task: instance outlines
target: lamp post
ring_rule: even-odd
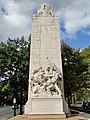
[[[14,96],[13,100],[14,108],[14,116],[16,116],[16,98]]]
[[[23,108],[22,102],[23,93],[22,95],[22,89],[21,87],[20,96],[20,114],[21,116],[23,112],[22,111],[22,106]]]

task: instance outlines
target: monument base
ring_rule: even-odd
[[[39,119],[37,120],[42,119],[46,119],[44,120],[48,119],[47,120],[49,119],[50,120],[54,119],[52,120],[56,119],[54,120],[58,119],[57,120],[66,118],[66,115],[64,114],[37,114],[27,115],[27,114],[23,116],[28,116],[28,118],[35,119]]]
[[[47,114],[49,115],[44,114],[40,114],[36,115],[38,114],[31,115],[25,114],[23,115],[18,115],[15,117],[8,119],[9,120],[60,120],[61,119],[66,120],[66,115],[62,115],[61,113],[61,115],[57,114],[58,115],[54,114],[56,115],[52,114],[53,115]]]
[[[36,115],[40,114],[38,115],[44,114],[42,115],[48,114],[46,115],[53,114],[51,115],[55,114],[53,115],[57,114],[64,115],[66,114],[63,112],[63,107],[62,98],[58,97],[57,98],[55,97],[56,98],[52,97],[45,98],[37,97],[38,98],[34,97],[32,98],[30,98],[25,107],[25,114],[31,114],[29,115],[38,114]]]

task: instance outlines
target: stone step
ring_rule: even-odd
[[[66,117],[65,115],[29,115],[23,114],[25,115],[18,115],[12,118],[8,119],[9,120],[88,120],[84,118],[79,116],[75,116],[67,118]]]
[[[17,115],[17,116],[10,119],[8,120],[54,120],[65,119],[66,117],[66,115],[64,114],[33,114],[31,115],[26,114],[22,115]]]

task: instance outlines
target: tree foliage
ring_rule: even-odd
[[[25,40],[25,39],[22,35],[21,39],[17,38],[18,39],[10,39],[10,37],[7,41],[7,44],[3,43],[0,44],[0,69],[1,67],[0,72],[0,77],[5,80],[7,80],[7,84],[3,86],[2,87],[2,91],[9,90],[10,90],[10,93],[16,94],[18,95],[20,90],[22,89],[23,91],[27,91],[28,76],[29,62],[29,42]]]
[[[81,53],[81,57],[82,55],[84,59],[82,60],[87,63],[89,67],[89,77],[90,75],[90,45],[89,47],[82,50]],[[88,82],[87,90],[88,89],[90,89],[90,82]],[[90,76],[89,79],[90,81]]]
[[[62,41],[62,47],[61,45],[62,55],[63,71],[64,85],[65,91],[65,95],[68,99],[68,101],[69,103],[72,95],[72,93],[73,93],[81,89],[82,88],[86,88],[87,86],[87,81],[89,80],[88,75],[88,65],[83,61],[83,57],[81,55],[79,50],[76,50],[72,48],[66,44]]]
[[[87,48],[86,48],[81,51],[81,55],[84,57],[84,61],[89,62],[90,62],[90,46]]]

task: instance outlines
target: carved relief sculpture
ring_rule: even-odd
[[[31,90],[35,96],[39,96],[40,93],[41,95],[42,90],[45,92],[49,92],[49,94],[54,95],[61,95],[60,84],[60,82],[62,78],[61,74],[57,67],[55,65],[51,66],[50,65],[45,69],[47,70],[43,70],[43,68],[41,67],[37,69],[36,68],[33,72],[33,75],[31,77]]]

